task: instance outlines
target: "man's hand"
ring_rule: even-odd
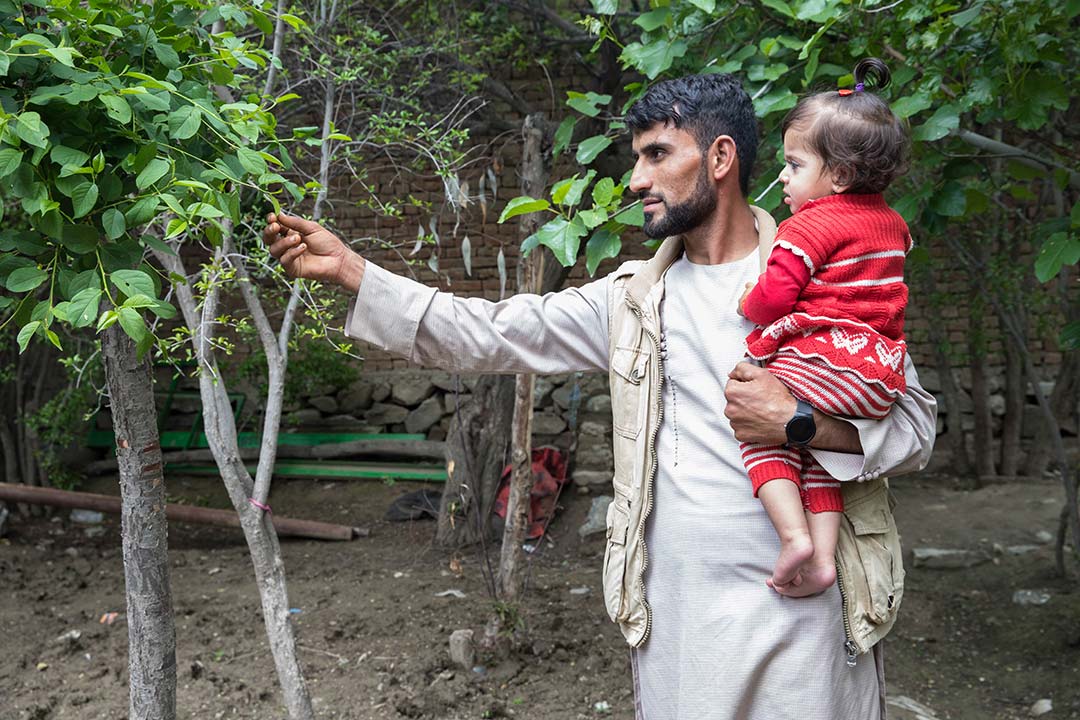
[[[746,362],[739,362],[731,372],[724,391],[727,402],[725,414],[729,420],[737,441],[779,445],[787,442],[785,427],[794,414],[797,406],[796,399],[783,384],[765,369]]]
[[[757,283],[750,282],[746,282],[744,291],[739,299],[737,308],[738,314],[745,317],[745,312],[744,308],[746,299]]]
[[[364,264],[363,258],[351,250],[335,235],[316,223],[295,216],[269,214],[268,223],[263,232],[263,240],[268,245],[271,255],[280,261],[287,274],[292,277],[309,279],[338,285],[353,293],[357,291],[363,276]]]

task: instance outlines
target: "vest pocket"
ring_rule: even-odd
[[[620,506],[619,495],[609,504],[606,517],[607,539],[603,564],[603,592],[606,609],[610,618],[618,623],[626,614],[623,608],[626,552],[626,543],[629,521],[627,510]]]
[[[879,490],[853,502],[845,509],[844,515],[847,521],[841,524],[838,552],[846,589],[855,612],[873,625],[881,625],[895,618],[902,597],[904,573],[899,535],[888,502],[887,490],[883,485]]]
[[[611,394],[613,413],[613,429],[617,434],[630,439],[636,439],[640,431],[641,421],[641,403],[642,383],[648,372],[648,354],[642,352],[640,348],[615,347],[610,357],[611,377]]]

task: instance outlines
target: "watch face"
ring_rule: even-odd
[[[789,442],[797,444],[806,444],[812,440],[816,431],[816,426],[812,417],[798,416],[791,419],[786,427],[786,431]]]

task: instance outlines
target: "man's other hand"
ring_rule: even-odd
[[[785,386],[765,369],[746,362],[739,362],[731,372],[724,391],[727,402],[725,413],[738,441],[764,444],[779,445],[787,442],[785,427],[788,421],[794,416],[797,405],[796,400]]]
[[[292,277],[309,279],[339,285],[354,293],[358,290],[364,269],[364,260],[345,245],[341,239],[315,222],[284,214],[269,214],[267,225],[263,232],[263,240],[268,245],[271,255],[280,261],[287,274]]]

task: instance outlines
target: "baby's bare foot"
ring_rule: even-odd
[[[781,593],[781,588],[789,588],[800,587],[805,580],[800,569],[813,555],[813,544],[808,534],[799,534],[787,539],[782,539],[780,553],[775,563],[772,577],[767,580],[767,584]]]
[[[790,597],[807,597],[821,593],[830,588],[836,581],[836,568],[832,562],[820,564],[807,564],[800,567],[798,571],[802,581],[797,585],[793,584],[784,586],[773,586],[778,593]]]

